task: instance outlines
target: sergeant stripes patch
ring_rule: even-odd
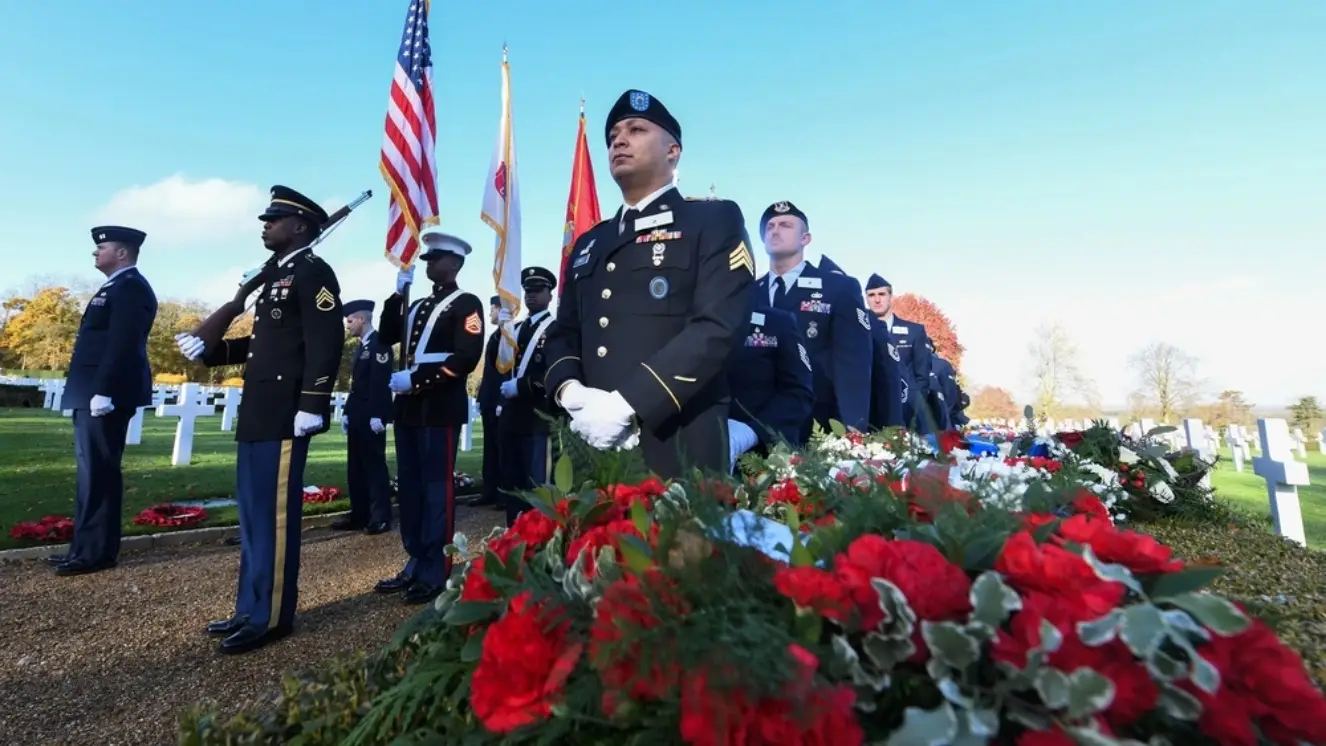
[[[729,270],[733,271],[744,268],[753,276],[755,275],[755,268],[753,256],[743,240],[738,246],[729,253]]]

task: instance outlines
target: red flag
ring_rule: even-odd
[[[579,123],[573,162],[570,190],[567,207],[558,287],[560,292],[565,286],[567,264],[576,239],[602,220],[586,133],[586,120],[582,101]]]

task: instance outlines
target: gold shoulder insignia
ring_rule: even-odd
[[[744,269],[750,273],[752,277],[755,275],[755,269],[753,255],[743,240],[729,254],[729,267],[730,271],[735,271],[739,269]]]
[[[315,297],[315,306],[319,311],[328,312],[333,310],[336,305],[336,296],[324,286],[318,292]]]

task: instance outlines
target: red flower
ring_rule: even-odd
[[[611,546],[618,551],[618,560],[620,560],[620,536],[631,535],[644,539],[631,519],[620,519],[601,526],[596,526],[584,532],[569,545],[566,556],[568,566],[573,563],[583,550],[587,550],[589,554],[585,557],[584,566],[586,577],[594,578],[596,570],[595,560],[603,546]],[[651,524],[651,528],[656,529],[656,524]]]
[[[1318,744],[1326,742],[1326,700],[1308,678],[1300,657],[1278,640],[1273,632],[1260,620],[1255,621],[1242,633],[1227,638],[1214,634],[1211,642],[1199,649],[1199,653],[1220,671],[1221,684],[1215,695],[1208,695],[1186,681],[1180,684],[1201,702],[1203,710],[1199,725],[1203,732],[1222,746],[1255,746],[1258,742],[1252,727],[1254,723],[1271,742],[1288,746],[1301,742]]]
[[[652,499],[664,493],[668,487],[657,477],[650,477],[636,485],[626,485],[622,484],[612,485],[600,491],[602,495],[612,500],[621,508],[628,510],[635,501],[641,501],[646,509],[652,509]]]
[[[594,622],[590,631],[590,658],[605,686],[604,710],[610,715],[615,709],[615,703],[621,694],[636,699],[660,698],[677,686],[679,671],[668,653],[673,644],[662,633],[646,636],[648,651],[641,650],[641,644],[624,642],[628,636],[641,640],[640,632],[660,628],[660,611],[676,617],[684,615],[689,607],[663,575],[654,572],[642,578],[629,573],[609,587],[597,604]]]
[[[776,483],[769,488],[768,503],[786,503],[793,506],[800,506],[802,499],[800,488],[795,479],[787,478]]]
[[[1100,579],[1081,556],[1053,544],[1038,546],[1030,533],[1023,531],[1010,536],[996,562],[995,569],[1006,577],[1011,586],[1022,593],[1024,600],[1033,595],[1044,596],[1054,607],[1055,616],[1074,622],[1098,619],[1117,606],[1125,595],[1125,588],[1121,584]]]
[[[11,538],[17,540],[61,542],[66,542],[72,539],[74,525],[71,518],[64,516],[46,516],[36,521],[19,522],[10,529]]]
[[[834,574],[814,567],[792,567],[782,566],[775,572],[774,583],[777,590],[800,607],[812,609],[822,616],[844,625],[848,623],[854,608],[850,591]]]
[[[1108,509],[1095,494],[1084,488],[1079,488],[1071,504],[1074,513],[1086,515],[1112,522]]]
[[[541,721],[550,715],[552,705],[560,699],[563,684],[574,669],[584,644],[568,645],[569,621],[563,618],[549,618],[557,613],[555,604],[532,602],[532,592],[526,591],[513,598],[505,614],[489,628],[484,639],[480,660],[472,676],[470,699],[475,714],[487,730],[503,733]]]
[[[1116,528],[1110,522],[1085,515],[1075,515],[1061,522],[1057,529],[1058,536],[1065,540],[1091,547],[1095,555],[1103,562],[1123,565],[1136,574],[1151,574],[1175,572],[1182,570],[1184,566],[1182,562],[1172,559],[1172,549],[1158,542],[1150,536]]]
[[[950,454],[953,450],[961,447],[965,442],[965,438],[962,433],[955,430],[948,430],[940,433],[937,437],[937,444],[939,449],[942,454],[946,455]]]
[[[560,525],[537,509],[530,509],[520,514],[502,538],[513,537],[517,540],[525,542],[527,556],[534,554],[551,539]]]
[[[501,596],[488,580],[485,574],[487,553],[482,553],[474,560],[466,574],[460,601],[469,602],[484,602],[498,600]],[[505,563],[509,561],[511,553],[521,540],[509,531],[487,545],[487,551],[493,553]],[[528,545],[524,553],[524,557],[532,556],[534,552]]]
[[[1058,432],[1054,437],[1062,444],[1070,449],[1074,449],[1084,441],[1085,437],[1083,433],[1079,432]]]

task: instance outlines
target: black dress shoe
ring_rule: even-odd
[[[347,518],[341,518],[331,523],[329,527],[333,530],[344,531],[357,531],[363,529],[364,525]]]
[[[69,560],[69,556],[66,554],[51,554],[42,559],[49,565],[58,567],[60,565],[65,563]]]
[[[391,530],[391,523],[383,521],[385,522],[381,522],[371,523],[363,528],[363,533],[370,535],[376,535],[388,532]]]
[[[234,634],[244,627],[248,619],[247,615],[236,615],[228,619],[209,622],[206,627],[206,634],[213,637],[228,637]]]
[[[472,497],[459,499],[459,504],[471,507],[478,507],[498,504],[498,500],[493,497],[480,494]]]
[[[399,573],[391,578],[382,580],[377,583],[374,588],[375,592],[386,594],[396,593],[404,590],[412,584],[414,581],[403,573]]]
[[[413,605],[417,605],[427,603],[434,600],[440,593],[442,589],[433,587],[425,583],[419,582],[414,582],[406,590],[402,598],[403,603]]]
[[[90,574],[115,568],[118,563],[114,560],[105,560],[97,562],[88,562],[73,558],[57,566],[55,571],[58,576],[72,576]]]
[[[221,641],[218,648],[220,653],[230,655],[250,652],[287,637],[292,631],[291,627],[285,627],[279,626],[266,629],[251,625],[245,625]]]

